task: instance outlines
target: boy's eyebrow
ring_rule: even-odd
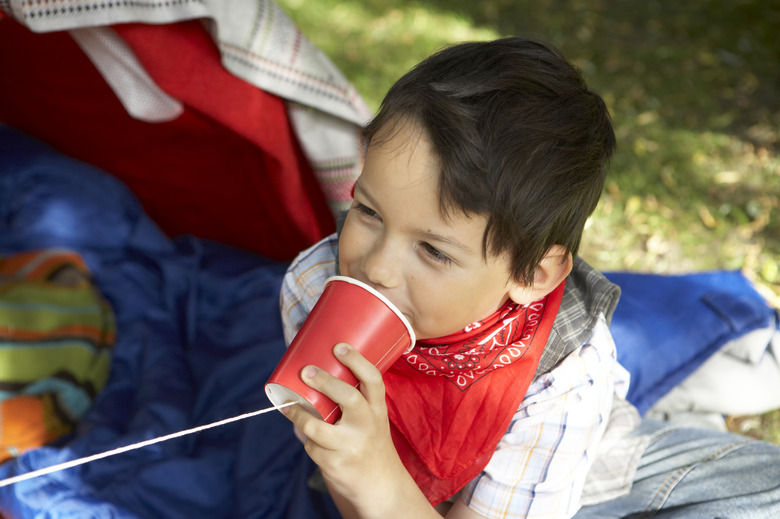
[[[461,242],[453,237],[441,235],[430,231],[425,231],[421,229],[415,229],[415,233],[423,237],[428,241],[432,241],[446,244],[458,249],[463,252],[470,254],[473,252],[471,248]]]
[[[449,245],[466,253],[473,253],[472,249],[458,240],[456,238],[439,234],[420,228],[414,228],[413,232],[428,241],[433,241]],[[359,181],[355,183],[354,190],[366,198],[368,203],[378,208],[379,206],[375,199],[363,188]]]
[[[353,190],[353,198],[355,193],[359,193],[363,195],[362,196],[366,198],[368,203],[372,206],[373,209],[381,209],[379,204],[374,198],[362,185],[358,179],[354,185]]]

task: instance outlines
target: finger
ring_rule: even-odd
[[[301,377],[304,383],[328,397],[337,404],[341,406],[343,412],[347,408],[357,409],[362,406],[369,406],[365,398],[356,387],[342,380],[335,377],[321,368],[314,366],[306,366],[301,373]]]
[[[293,422],[296,434],[303,443],[304,449],[312,460],[319,465],[325,451],[332,450],[323,446],[316,440],[311,438],[309,435],[314,435],[314,437],[321,440],[318,432],[319,426],[314,422],[319,422],[324,423],[300,406],[297,405],[285,408],[281,411]]]
[[[331,437],[328,428],[333,426],[328,424],[312,414],[300,405],[295,405],[282,409],[283,414],[293,423],[295,427],[304,437],[304,444],[311,443],[324,449],[332,450],[338,447],[337,442],[330,440]]]
[[[385,405],[385,388],[382,376],[378,369],[357,350],[347,343],[339,343],[334,348],[334,354],[346,367],[350,369],[355,376],[360,382],[360,389],[364,397],[372,407]]]

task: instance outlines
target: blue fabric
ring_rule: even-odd
[[[691,373],[724,344],[757,329],[776,326],[775,312],[739,271],[714,271],[674,276],[613,272],[604,275],[622,288],[622,294],[611,324],[611,331],[616,342],[619,362],[632,374],[628,399],[644,414],[655,402]]]
[[[262,387],[285,349],[278,306],[279,288],[286,265],[188,235],[171,241],[149,219],[136,199],[120,182],[88,165],[69,159],[9,128],[0,125],[0,255],[33,248],[65,247],[83,254],[99,286],[116,310],[118,334],[110,380],[73,436],[58,446],[40,447],[0,466],[0,479],[269,406]],[[338,517],[331,501],[305,485],[314,468],[285,418],[274,412],[1,488],[0,514],[19,519],[36,517],[165,518],[285,518]]]
[[[262,387],[284,350],[278,303],[279,288],[286,265],[190,236],[168,239],[147,216],[136,198],[120,182],[90,166],[65,157],[13,130],[0,124],[0,255],[33,248],[66,247],[82,254],[116,312],[118,335],[110,380],[72,438],[60,444],[34,450],[0,466],[0,479],[269,406]],[[285,418],[274,412],[186,437],[172,440],[0,489],[0,513],[18,519],[46,516],[55,519],[91,517],[108,518],[272,518],[298,519],[339,517],[332,501],[305,484],[314,468]],[[631,399],[643,411],[729,339],[766,324],[770,311],[739,273],[721,272],[677,277],[616,273],[607,276],[624,290],[612,323],[621,361],[632,373]]]

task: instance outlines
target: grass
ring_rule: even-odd
[[[281,6],[357,87],[371,108],[377,108],[384,92],[406,70],[438,48],[456,41],[489,39],[507,35],[536,36],[555,44],[582,70],[590,85],[604,97],[611,111],[619,144],[602,201],[589,224],[581,254],[599,269],[675,273],[720,269],[742,269],[773,306],[780,307],[780,159],[776,153],[780,120],[780,3],[760,0],[709,1],[705,0],[628,2],[620,0],[417,0],[278,0]],[[780,411],[757,417],[734,417],[733,429],[780,443]]]

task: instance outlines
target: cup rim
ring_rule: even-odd
[[[360,287],[369,292],[383,302],[399,318],[406,328],[411,340],[411,343],[406,352],[410,352],[414,347],[416,343],[416,337],[411,325],[408,320],[392,302],[372,287],[361,281],[351,277],[339,275],[327,277],[323,286],[327,286],[331,281],[343,281]]]

